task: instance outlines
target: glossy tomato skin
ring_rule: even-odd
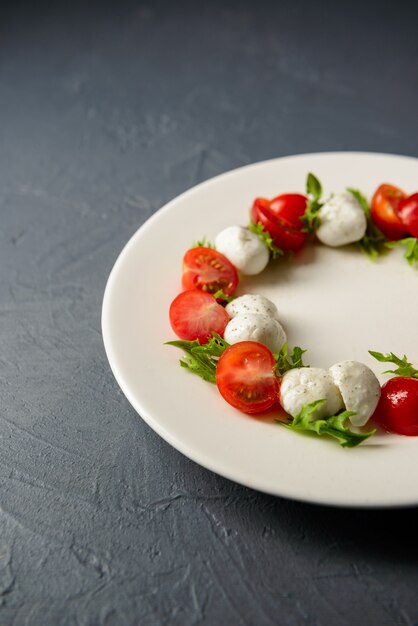
[[[406,197],[406,194],[400,189],[392,185],[384,183],[378,187],[373,196],[371,203],[371,214],[373,221],[382,233],[390,240],[397,240],[406,236],[408,231],[398,214],[399,203]]]
[[[192,341],[197,339],[202,343],[206,343],[210,335],[215,332],[222,336],[226,326],[230,318],[224,307],[218,303],[212,295],[203,291],[196,289],[185,291],[178,295],[173,301],[170,306],[169,313],[169,317],[172,328],[176,335],[181,339]]]
[[[418,238],[418,193],[415,193],[402,200],[399,204],[398,210],[398,214],[401,220],[407,229],[410,235],[414,237]]]
[[[185,290],[196,288],[212,294],[221,289],[227,295],[232,295],[235,291],[239,281],[238,273],[234,265],[222,254],[212,248],[202,246],[198,246],[188,250],[184,256],[183,261],[182,285]]]
[[[232,345],[226,349],[220,358],[216,370],[216,383],[221,394],[226,401],[238,410],[251,414],[260,413],[270,408],[278,401],[279,391],[279,380],[275,373],[276,362],[270,350],[260,342],[244,341]]]
[[[410,436],[418,436],[418,379],[407,377],[395,377],[390,379],[382,386],[381,395],[379,402],[372,419],[385,430],[389,432]]]
[[[273,239],[274,244],[283,250],[296,252],[302,248],[307,238],[307,234],[301,231],[302,225],[298,212],[300,209],[300,201],[297,210],[293,215],[289,205],[277,199],[286,196],[297,196],[300,194],[283,194],[273,200],[273,209],[270,201],[264,198],[256,198],[253,203],[251,210],[251,218],[254,223],[260,223]],[[292,225],[300,221],[300,227],[296,228]],[[283,212],[284,218],[279,214]]]
[[[278,217],[291,227],[297,230],[301,230],[303,226],[301,219],[305,213],[307,205],[307,199],[305,195],[294,193],[288,193],[286,194],[282,194],[274,198],[270,203],[270,209],[276,217]]]

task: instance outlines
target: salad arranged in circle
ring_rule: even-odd
[[[339,362],[327,369],[307,366],[303,361],[305,350],[297,346],[290,350],[277,306],[265,297],[257,294],[234,295],[241,278],[261,273],[271,260],[289,254],[296,254],[313,239],[333,248],[353,244],[373,259],[397,246],[405,247],[404,257],[411,266],[418,264],[418,192],[409,195],[392,184],[382,183],[374,193],[370,204],[359,190],[349,188],[324,199],[321,182],[309,172],[306,184],[306,194],[284,193],[271,199],[257,197],[252,201],[249,226],[232,225],[219,233],[212,244],[203,239],[184,252],[182,282],[183,291],[171,302],[169,316],[172,329],[180,339],[166,343],[184,350],[180,365],[207,381],[215,384],[224,400],[240,411],[254,416],[278,408],[277,423],[291,430],[334,438],[344,447],[355,447],[374,434],[376,425],[391,433],[412,436],[418,435],[418,372],[405,356],[368,351],[377,361],[395,364],[396,368],[388,371],[395,375],[381,386],[374,372],[366,364],[351,360]]]

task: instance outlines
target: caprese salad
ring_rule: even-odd
[[[311,172],[307,177],[306,194],[284,193],[272,199],[256,198],[251,206],[249,226],[233,225],[219,232],[213,244],[202,240],[187,250],[183,258],[182,291],[171,303],[169,315],[172,328],[179,339],[167,343],[185,351],[179,364],[217,387],[222,397],[237,410],[253,415],[280,407],[287,417],[276,421],[292,430],[333,437],[344,447],[354,447],[372,435],[376,429],[364,429],[369,421],[389,432],[406,435],[418,435],[418,371],[405,357],[369,351],[377,361],[395,363],[394,376],[381,386],[374,372],[365,364],[350,360],[340,362],[327,369],[309,367],[302,362],[305,351],[298,346],[289,351],[286,334],[276,305],[265,297],[255,294],[234,295],[241,276],[260,274],[272,259],[291,253],[296,253],[313,238],[326,246],[336,247],[355,244],[372,259],[398,244],[406,247],[405,258],[412,265],[418,263],[418,193],[408,195],[393,185],[383,184],[375,191],[370,206],[361,191],[349,188],[324,200],[321,183]]]

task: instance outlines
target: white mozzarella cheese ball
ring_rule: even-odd
[[[346,409],[357,413],[349,418],[353,425],[358,426],[363,426],[368,420],[374,412],[380,397],[381,391],[380,383],[372,370],[364,364],[356,361],[347,360],[333,365],[329,370],[334,382],[340,390]]]
[[[260,314],[269,316],[279,321],[279,314],[276,305],[267,298],[261,295],[251,294],[247,294],[240,296],[232,301],[226,306],[226,310],[230,317],[232,318],[238,315],[251,313],[252,314]]]
[[[280,388],[280,401],[284,410],[293,417],[299,414],[304,404],[309,404],[318,400],[325,399],[325,403],[319,406],[313,415],[315,419],[330,417],[340,411],[344,406],[343,399],[328,370],[320,368],[303,367],[290,370],[283,375]]]
[[[278,321],[267,315],[249,313],[245,313],[236,316],[231,319],[227,325],[224,332],[224,338],[228,343],[233,344],[243,341],[254,341],[262,343],[274,353],[279,352],[282,347],[286,342],[286,335],[283,328]]]
[[[320,225],[316,232],[318,239],[326,245],[333,247],[341,246],[359,241],[364,235],[366,231],[367,223],[366,217],[364,211],[359,203],[356,199],[350,192],[346,191],[335,195],[322,206],[319,212]]]
[[[245,275],[254,275],[260,273],[267,266],[269,259],[269,251],[265,245],[256,234],[241,226],[232,226],[223,230],[216,236],[215,243],[216,249],[227,257],[230,262],[240,271]]]

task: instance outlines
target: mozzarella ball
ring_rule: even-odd
[[[230,262],[240,271],[245,275],[254,275],[259,273],[267,266],[269,259],[269,251],[265,245],[256,234],[241,226],[232,226],[223,230],[216,236],[215,243],[216,249],[227,257]]]
[[[322,399],[327,401],[318,407],[313,415],[314,419],[325,418],[334,415],[344,407],[343,399],[338,388],[334,383],[329,371],[321,368],[303,367],[287,371],[282,378],[280,389],[280,401],[284,410],[293,417],[299,414],[303,406]]]
[[[321,208],[319,212],[320,224],[316,232],[317,237],[324,244],[332,247],[336,247],[359,241],[365,234],[367,226],[367,221],[364,211],[359,203],[356,199],[349,191],[333,195]]]
[[[230,317],[232,318],[238,315],[250,313],[253,314],[257,314],[266,315],[280,322],[279,315],[276,305],[267,298],[261,295],[251,294],[245,294],[233,300],[226,306],[226,310]]]
[[[380,397],[381,391],[380,383],[372,370],[364,364],[356,361],[347,360],[333,365],[329,370],[334,382],[340,390],[346,409],[357,413],[349,418],[354,426],[363,426],[368,420],[374,412]]]
[[[262,343],[274,353],[278,353],[286,341],[286,335],[283,328],[278,321],[266,315],[259,314],[245,313],[236,316],[230,320],[225,329],[224,334],[224,338],[228,343],[233,344],[243,341],[254,341]]]

